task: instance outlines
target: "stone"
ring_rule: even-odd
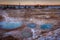
[[[1,14],[0,17],[0,22],[4,20],[4,18]]]

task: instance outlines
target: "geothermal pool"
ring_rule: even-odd
[[[53,7],[52,9],[49,8],[48,10],[46,10],[44,8],[43,9],[39,9],[37,8],[37,9],[34,8],[34,9],[31,9],[31,8],[30,9],[25,9],[23,8],[23,9],[17,9],[17,10],[16,9],[6,9],[6,10],[0,10],[0,16],[1,18],[0,18],[0,34],[3,36],[0,36],[1,38],[0,38],[2,40],[2,39],[5,40],[6,39],[6,40],[9,40],[9,38],[12,38],[13,37],[14,39],[17,38],[18,40],[55,40],[56,39],[56,40],[60,40],[60,18],[59,18],[60,17],[60,10],[59,9],[54,9]],[[6,38],[6,37],[8,37]],[[12,37],[11,37],[12,36]],[[5,39],[4,38],[5,38]],[[7,39],[8,38],[8,39]]]

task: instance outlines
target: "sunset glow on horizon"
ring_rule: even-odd
[[[37,5],[35,4],[44,5],[60,5],[60,0],[16,0],[18,1],[14,0],[0,0],[0,4],[2,4],[6,5],[4,4],[9,5]]]

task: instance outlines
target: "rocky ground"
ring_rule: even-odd
[[[17,22],[23,21],[23,25],[20,27],[13,29],[8,30],[4,29],[1,29],[0,27],[0,39],[3,40],[60,40],[60,30],[59,32],[60,28],[60,10],[58,9],[20,9],[16,10],[12,9],[9,10],[9,9],[5,10],[0,10],[0,15],[2,15],[3,17],[0,16],[0,20],[2,21],[10,22],[13,21],[11,22],[15,21],[13,22],[19,21]],[[41,25],[43,25],[44,24],[52,24],[53,25],[51,29],[41,29]],[[29,23],[33,23],[37,25],[35,26],[37,27],[31,28],[27,26]],[[2,20],[2,19],[3,19],[4,20]]]

